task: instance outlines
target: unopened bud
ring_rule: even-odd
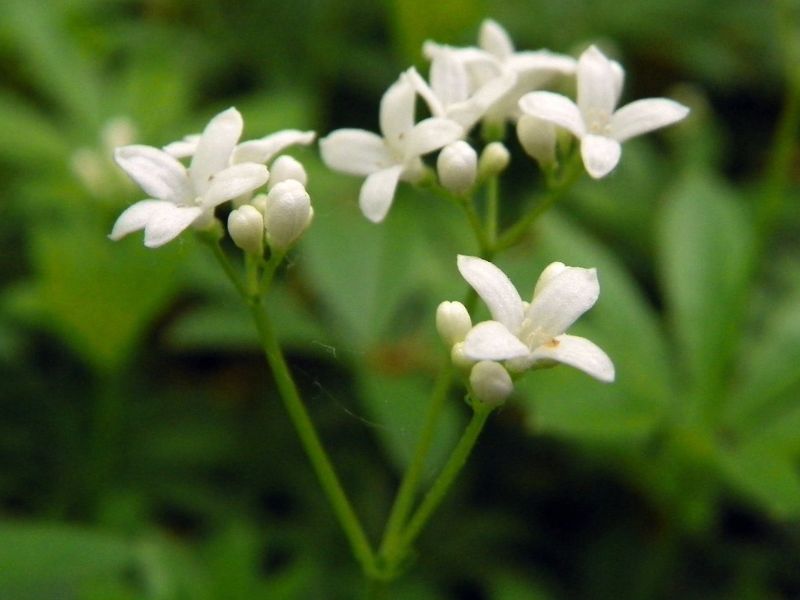
[[[307,183],[307,174],[302,164],[294,158],[288,155],[280,155],[272,164],[270,168],[270,178],[268,182],[268,188],[271,189],[277,184],[290,179],[300,182],[304,187]]]
[[[506,147],[500,142],[492,142],[486,146],[481,154],[479,162],[479,175],[481,179],[495,176],[501,173],[508,165],[510,161],[510,154]]]
[[[228,231],[235,244],[246,253],[258,256],[263,253],[264,221],[261,213],[254,207],[250,205],[244,205],[230,212],[228,219]]]
[[[264,219],[267,238],[270,246],[278,250],[285,250],[300,237],[310,223],[313,213],[309,195],[301,183],[293,179],[288,179],[275,185],[267,195]]]
[[[513,391],[513,383],[509,374],[501,364],[493,361],[480,361],[473,366],[469,378],[471,388],[474,399],[489,406],[497,406],[503,403]]]
[[[467,310],[463,304],[459,302],[444,301],[437,307],[436,316],[436,324],[437,330],[445,343],[451,346],[464,340],[472,325],[471,319]]]
[[[466,192],[474,185],[477,175],[477,153],[468,143],[462,140],[458,140],[444,147],[439,154],[437,162],[437,169],[440,182],[444,188],[456,194],[462,194]]]
[[[534,116],[525,114],[520,117],[517,123],[517,136],[525,152],[534,159],[544,168],[554,164],[556,160],[556,130],[553,124]]]

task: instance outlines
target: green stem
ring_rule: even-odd
[[[251,313],[257,326],[267,360],[270,366],[282,400],[320,483],[349,541],[353,552],[366,574],[372,574],[374,570],[374,556],[371,546],[358,518],[346,495],[300,396],[284,358],[265,307],[257,302],[250,302]]]
[[[527,232],[533,223],[559,201],[579,178],[584,173],[579,153],[576,153],[565,167],[562,177],[550,186],[547,192],[535,202],[532,209],[501,235],[494,246],[495,252],[499,252],[516,244]]]
[[[499,177],[495,175],[489,178],[487,183],[486,226],[487,249],[495,250],[499,223]]]
[[[413,543],[444,498],[466,462],[493,408],[480,404],[476,404],[472,418],[438,477],[425,497],[402,534],[398,548],[394,556],[401,557],[405,554],[405,550]]]
[[[386,525],[379,553],[382,558],[387,559],[395,555],[401,531],[412,508],[415,494],[424,470],[427,455],[432,444],[440,416],[445,405],[452,380],[453,372],[451,362],[448,356],[444,366],[440,372],[435,384],[427,410],[421,433],[414,452],[413,458],[404,475]]]
[[[797,133],[800,126],[800,76],[797,69],[797,62],[800,58],[800,43],[797,39],[798,31],[798,15],[794,15],[790,3],[784,0],[776,2],[778,27],[778,36],[784,55],[784,71],[786,79],[786,96],[772,147],[771,159],[767,171],[764,193],[758,206],[757,221],[761,244],[768,237],[779,219],[788,195],[787,191],[791,175],[792,160],[797,146]]]
[[[375,578],[374,554],[360,521],[346,495],[327,453],[324,448],[297,389],[284,357],[265,306],[264,306],[257,286],[254,294],[242,282],[240,276],[230,263],[227,256],[216,241],[208,240],[226,274],[247,303],[255,322],[266,358],[272,372],[281,398],[320,483],[349,542],[353,553],[368,578]],[[265,267],[264,280],[270,281],[282,257],[276,254],[272,256]],[[248,266],[248,275],[253,267],[251,262]]]

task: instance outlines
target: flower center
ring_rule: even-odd
[[[606,136],[610,134],[610,112],[603,109],[593,107],[588,109],[584,117],[588,132],[592,134]]]

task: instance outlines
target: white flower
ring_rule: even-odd
[[[255,256],[259,256],[263,253],[265,230],[263,214],[256,208],[248,203],[230,212],[227,223],[229,233],[236,246],[246,252]]]
[[[406,76],[402,75],[382,97],[380,108],[380,126],[382,137],[374,133],[359,129],[338,129],[319,141],[322,158],[329,168],[348,174],[367,177],[360,191],[359,202],[363,214],[373,222],[381,222],[385,217],[393,200],[397,184],[400,179],[413,182],[421,177],[424,166],[420,157],[463,137],[463,128],[452,120],[436,117],[425,119],[415,125],[414,118],[416,94],[413,86]]]
[[[287,179],[275,185],[266,196],[264,211],[264,225],[266,229],[267,240],[272,248],[283,251],[287,249],[300,237],[310,224],[313,217],[313,209],[310,203],[310,197],[303,185],[295,179]]]
[[[265,166],[249,162],[229,166],[231,154],[242,131],[242,117],[233,107],[213,117],[199,139],[189,169],[165,151],[150,146],[134,145],[118,148],[115,153],[115,161],[151,198],[136,203],[124,211],[117,220],[109,237],[114,241],[143,228],[146,247],[157,247],[169,242],[191,225],[204,226],[212,220],[215,206],[263,185],[268,180],[268,172]]]
[[[536,365],[556,362],[573,366],[602,381],[611,382],[615,378],[614,367],[608,356],[596,345],[584,338],[565,334],[566,329],[597,301],[599,294],[599,285],[595,269],[568,267],[561,263],[552,263],[542,273],[535,287],[532,300],[529,304],[522,301],[515,287],[504,273],[491,263],[477,257],[459,256],[457,262],[460,273],[475,290],[489,308],[492,319],[476,324],[466,336],[461,351],[467,359],[475,361],[506,361],[506,367],[513,371],[522,371]]]
[[[577,72],[577,103],[561,95],[548,92],[532,92],[520,98],[519,105],[523,112],[563,127],[580,139],[583,162],[588,173],[594,178],[600,178],[608,174],[618,163],[621,152],[621,143],[631,138],[679,121],[688,115],[688,108],[672,100],[661,98],[639,100],[615,110],[620,97],[624,79],[624,72],[619,64],[610,60],[592,45],[579,58]]]
[[[513,43],[506,31],[495,21],[488,19],[481,24],[479,35],[479,48],[472,47],[453,49],[456,58],[466,67],[473,81],[473,89],[482,88],[495,79],[512,75],[514,83],[499,99],[490,106],[485,116],[487,120],[501,123],[507,119],[515,119],[519,112],[517,102],[522,95],[535,89],[539,89],[557,75],[572,75],[575,70],[575,60],[571,57],[544,50],[532,51],[516,51]],[[428,41],[424,47],[424,52],[429,58],[434,59],[442,46]]]
[[[503,72],[498,69],[496,76],[490,77],[474,88],[464,62],[458,58],[457,51],[448,46],[431,46],[432,60],[430,70],[430,86],[413,67],[406,73],[417,92],[426,102],[433,116],[452,119],[462,126],[465,134],[484,116],[486,112],[514,86],[517,78],[514,72]]]

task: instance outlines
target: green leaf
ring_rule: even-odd
[[[536,429],[557,431],[581,437],[615,438],[620,437],[638,437],[647,433],[663,416],[672,394],[670,364],[662,333],[652,309],[618,259],[584,231],[556,212],[543,218],[536,232],[537,249],[518,247],[510,257],[508,272],[524,297],[531,292],[541,270],[550,262],[558,260],[572,266],[597,267],[600,284],[600,296],[597,304],[570,329],[569,333],[587,337],[604,349],[616,366],[616,381],[611,384],[602,384],[575,370],[562,366],[549,370],[531,372],[518,381],[518,388],[527,396]]]
[[[78,598],[77,594],[92,580],[122,577],[126,569],[132,568],[136,561],[136,550],[134,545],[126,540],[85,528],[55,524],[37,524],[0,522],[0,597],[19,600],[45,598]]]
[[[742,348],[743,373],[739,385],[734,388],[726,412],[726,424],[738,431],[746,430],[756,427],[766,419],[780,417],[785,409],[797,405],[798,393],[796,389],[800,383],[800,370],[797,366],[800,348],[800,280],[793,291],[782,298],[776,300],[771,292],[769,300],[763,308],[769,311],[764,322],[759,328],[757,337],[748,340]]]
[[[708,175],[693,173],[684,178],[668,197],[661,211],[658,235],[661,277],[673,333],[678,346],[681,367],[687,378],[688,395],[692,403],[687,408],[689,418],[710,418],[722,396],[727,374],[740,332],[741,319],[753,262],[754,236],[746,215],[733,192]]]
[[[17,296],[17,309],[24,315],[56,332],[88,362],[99,369],[117,369],[128,360],[147,329],[177,292],[179,279],[174,276],[180,262],[180,242],[157,250],[146,249],[135,236],[118,243],[110,242],[103,232],[90,224],[75,222],[62,229],[37,230],[31,240],[31,253],[36,276],[25,296]]]

